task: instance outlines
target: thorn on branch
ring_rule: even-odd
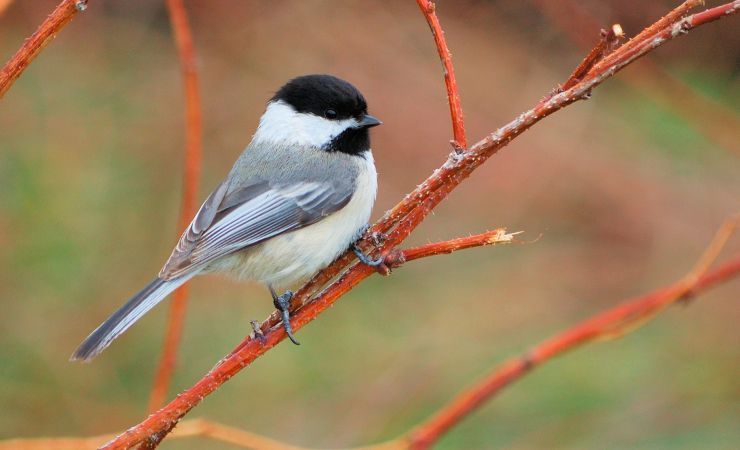
[[[259,340],[264,346],[266,343],[266,338],[264,334],[261,329],[260,323],[256,320],[251,320],[250,323],[252,327],[253,331],[252,335],[249,337]]]

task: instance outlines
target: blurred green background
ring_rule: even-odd
[[[368,444],[395,437],[422,420],[496,364],[572,324],[623,299],[675,281],[689,269],[724,218],[740,209],[739,142],[740,106],[740,36],[737,16],[705,27],[667,45],[596,90],[592,99],[572,106],[537,125],[481,168],[411,236],[408,246],[504,227],[525,231],[524,239],[542,238],[533,244],[471,250],[410,263],[388,278],[372,277],[298,334],[303,346],[281,345],[208,398],[189,417],[204,417],[298,445],[322,448]],[[83,337],[158,271],[175,242],[181,190],[183,106],[179,68],[164,2],[137,0],[96,0],[51,43],[0,103],[0,438],[103,434],[121,431],[142,419],[160,351],[167,307],[158,307],[90,365],[67,363],[68,356]],[[220,181],[251,136],[268,97],[289,77],[326,71],[353,81],[367,96],[371,112],[385,122],[372,132],[380,186],[375,219],[439,166],[449,153],[450,126],[441,69],[429,31],[414,1],[198,1],[187,1],[199,57],[205,131],[201,198]],[[593,345],[547,364],[507,390],[443,438],[438,448],[736,448],[740,440],[738,311],[738,280],[709,292],[687,308],[670,308],[658,320],[620,340]],[[618,21],[631,36],[679,2],[675,1],[605,0],[571,1],[438,1],[438,10],[453,53],[471,143],[515,117],[564,80],[598,36],[598,28]],[[249,332],[249,319],[262,319],[273,310],[265,288],[206,277],[194,282],[172,396],[195,381]],[[5,61],[57,2],[17,0],[0,16],[0,54]],[[200,440],[167,440],[162,449],[232,448]],[[740,251],[737,237],[724,255]]]

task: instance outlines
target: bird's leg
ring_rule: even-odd
[[[292,327],[290,323],[290,302],[294,295],[292,291],[288,290],[279,297],[271,286],[268,287],[273,298],[273,304],[281,313],[283,326],[289,339],[296,345],[300,345],[293,333]]]

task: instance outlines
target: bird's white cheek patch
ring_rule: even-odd
[[[351,118],[338,121],[330,120],[308,113],[297,113],[293,108],[282,101],[270,103],[261,119],[257,131],[254,136],[254,141],[259,141],[267,143],[302,146],[323,147],[345,130],[357,125],[356,119]]]

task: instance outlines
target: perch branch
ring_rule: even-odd
[[[584,79],[570,89],[555,95],[545,103],[523,113],[513,121],[483,139],[462,153],[453,152],[442,166],[375,224],[362,240],[363,247],[372,247],[382,237],[377,249],[382,254],[386,254],[401,243],[444,198],[476,169],[513,139],[549,115],[581,99],[595,88],[626,66],[668,41],[684,34],[693,28],[735,14],[740,8],[739,0],[688,17],[666,27],[654,38],[641,42],[631,51],[621,52],[619,48],[591,69]],[[118,436],[104,447],[108,449],[128,448],[142,442],[150,436],[171,428],[194,407],[233,376],[286,337],[276,312],[260,326],[265,340],[247,338],[241,343],[200,380],[184,391],[164,407]],[[356,258],[348,252],[327,267],[296,293],[291,308],[293,329],[298,330],[332,305],[336,300],[374,272],[370,267],[356,264],[346,270]],[[326,283],[338,276],[337,280],[314,296]]]
[[[444,69],[444,75],[453,131],[453,139],[452,144],[456,151],[464,151],[467,147],[467,141],[464,123],[462,107],[456,81],[454,68],[451,58],[451,53],[448,48],[442,27],[436,13],[436,6],[431,0],[417,0],[417,3],[425,18],[432,33],[438,53]]]
[[[185,8],[182,0],[167,0],[167,6],[173,30],[182,72],[185,103],[185,140],[183,190],[179,229],[184,231],[195,213],[201,167],[202,141],[202,120],[196,56],[191,30]],[[188,290],[187,284],[175,291],[169,310],[168,321],[162,353],[149,400],[149,410],[153,411],[162,406],[168,392],[177,358],[177,352],[184,324]]]
[[[87,0],[63,0],[42,23],[38,28],[22,45],[0,71],[0,100],[14,82],[38,54],[77,13],[87,8]]]
[[[409,448],[416,450],[426,449],[462,420],[508,385],[521,378],[537,366],[556,356],[596,340],[623,336],[652,319],[665,307],[740,275],[740,257],[736,257],[707,273],[708,269],[738,225],[738,218],[726,222],[718,231],[713,240],[695,266],[688,274],[674,284],[626,301],[617,306],[584,321],[542,342],[525,354],[507,361],[478,383],[460,394],[428,420],[414,430],[407,438]]]

